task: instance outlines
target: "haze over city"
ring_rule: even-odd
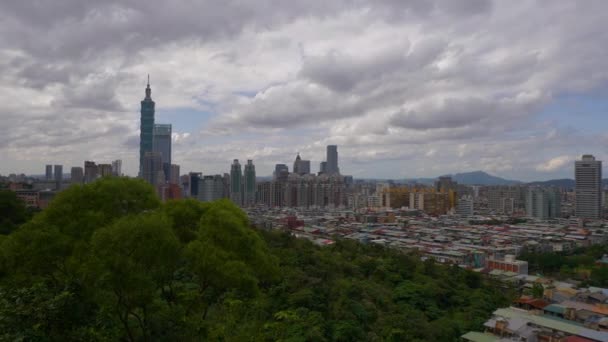
[[[255,160],[258,175],[270,175],[276,163],[291,163],[298,152],[316,168],[325,157],[325,145],[339,144],[341,169],[357,178],[412,178],[478,170],[521,181],[573,177],[573,161],[586,153],[608,161],[607,100],[608,59],[604,58],[608,37],[605,27],[608,4],[604,1],[519,1],[318,1],[212,1],[184,4],[171,1],[107,1],[95,3],[65,0],[48,2],[6,1],[0,4],[0,136],[1,174],[16,173],[42,174],[44,164],[82,165],[83,160],[123,160],[123,172],[137,176],[139,142],[140,106],[149,73],[158,121],[173,124],[173,159],[184,172],[201,170],[209,174],[226,172],[233,158]]]

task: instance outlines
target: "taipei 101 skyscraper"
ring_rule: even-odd
[[[141,102],[140,134],[140,150],[139,173],[140,178],[143,174],[144,157],[147,152],[153,152],[153,141],[155,117],[155,102],[151,98],[151,91],[149,79],[149,74],[148,76],[148,82],[145,91],[145,98]]]

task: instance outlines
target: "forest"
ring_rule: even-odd
[[[227,200],[203,203],[190,199],[160,202],[151,186],[140,180],[121,178],[105,178],[88,185],[72,187],[60,193],[47,209],[30,217],[5,193],[0,196],[0,212],[3,218],[0,239],[0,341],[19,341],[457,341],[461,335],[471,330],[480,330],[494,309],[510,304],[514,292],[475,273],[457,267],[438,265],[431,259],[422,262],[418,255],[339,239],[332,246],[319,247],[304,239],[297,239],[281,231],[259,231],[251,228],[244,212]]]

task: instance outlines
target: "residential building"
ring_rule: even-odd
[[[122,177],[122,160],[116,160],[111,163],[112,170],[112,175],[120,177],[121,175]]]
[[[82,167],[73,167],[71,168],[70,179],[72,184],[82,184],[84,181],[84,172]]]
[[[510,215],[525,210],[525,201],[527,190],[525,186],[486,186],[488,204],[488,208],[496,213]]]
[[[140,152],[139,175],[143,178],[144,170],[144,160],[146,153],[153,152],[153,148],[155,112],[155,103],[151,97],[151,90],[148,75],[148,81],[145,93],[145,98],[141,101],[140,122]]]
[[[598,219],[602,217],[602,162],[596,159],[591,155],[583,155],[581,160],[575,162],[575,191],[576,195],[575,202],[575,208],[576,216],[580,218],[593,219]]]
[[[91,161],[85,161],[84,166],[84,182],[86,183],[90,183],[96,180],[98,176],[98,168],[95,162]]]
[[[256,196],[256,175],[255,166],[252,161],[253,160],[248,160],[245,166],[244,171],[244,206],[251,206],[255,204]]]
[[[490,270],[497,270],[517,273],[527,275],[528,273],[528,261],[516,260],[515,255],[505,255],[503,259],[493,258],[489,258],[487,261],[487,268]]]
[[[238,159],[234,159],[231,166],[230,179],[230,199],[236,204],[240,206],[243,204],[243,184],[242,180],[243,176],[241,166]]]
[[[200,183],[199,200],[207,202],[218,200],[226,197],[224,191],[224,180],[222,175],[212,175],[208,176],[204,176]]]
[[[551,219],[561,217],[561,194],[556,188],[548,188],[534,187],[528,189],[526,201],[526,212],[527,216],[542,220]]]
[[[52,181],[53,179],[53,166],[51,165],[46,165],[45,170],[45,179],[48,181]]]
[[[456,207],[456,214],[461,216],[464,217],[468,217],[473,216],[474,212],[474,201],[473,197],[469,195],[461,196]]]
[[[113,171],[112,164],[98,164],[98,175],[101,177],[106,177],[113,176]]]
[[[324,161],[320,163],[319,170],[319,175],[328,173],[327,172],[327,163],[328,162]]]

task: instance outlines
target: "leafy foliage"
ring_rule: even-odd
[[[14,191],[7,190],[0,190],[0,234],[9,234],[20,225],[27,221],[28,217],[30,216],[24,202],[18,198]]]
[[[324,248],[279,232],[261,232],[251,229],[244,213],[227,200],[204,204],[192,200],[159,202],[151,188],[141,181],[109,177],[87,186],[76,186],[60,194],[50,207],[6,237],[0,236],[0,340],[55,341],[103,341],[112,340],[145,341],[251,340],[258,341],[403,341],[454,340],[468,330],[479,329],[492,310],[509,302],[509,294],[479,275],[456,267],[447,267],[377,246],[345,241]]]

